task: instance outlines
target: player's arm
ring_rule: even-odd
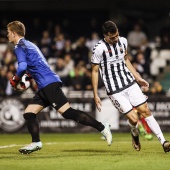
[[[131,73],[132,73],[136,80],[142,87],[144,90],[145,91],[147,91],[149,87],[149,83],[143,79],[139,73],[138,73],[129,60],[126,54],[125,56],[125,61],[126,65]]]
[[[10,83],[13,88],[15,88],[18,83],[25,72],[27,68],[27,63],[25,62],[21,62],[17,64],[19,65],[18,66],[16,74],[11,77],[13,78],[10,78]]]
[[[21,78],[24,74],[25,73],[27,68],[26,55],[25,51],[20,47],[16,47],[15,49],[15,53],[18,61],[18,66],[16,74],[12,76],[14,77],[10,78],[10,83],[13,88],[15,88],[18,83],[19,82]]]
[[[18,64],[17,73],[16,71],[16,76],[18,76],[20,78],[24,75],[27,69],[26,54],[26,50],[20,46],[19,45],[16,49],[15,47],[15,53],[17,58]]]
[[[99,65],[97,64],[92,64],[92,84],[94,96],[95,103],[98,110],[101,111],[101,101],[98,95],[98,76],[99,72],[98,74],[99,70]]]
[[[131,73],[132,73],[136,80],[136,81],[141,78],[140,74],[138,73],[129,60],[127,54],[125,57],[125,61],[126,65]]]
[[[17,68],[16,76],[18,76],[20,78],[23,76],[27,69],[27,63],[23,61],[19,63],[18,64],[18,70]]]

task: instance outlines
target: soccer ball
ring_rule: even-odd
[[[19,91],[23,91],[27,90],[30,86],[31,85],[29,76],[26,74],[24,74],[21,79],[16,86],[15,90]]]

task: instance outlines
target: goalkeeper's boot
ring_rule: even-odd
[[[23,147],[19,149],[19,152],[23,154],[29,154],[35,151],[37,151],[41,149],[42,147],[42,142],[41,141],[39,142],[33,142],[30,144]]]
[[[112,143],[112,134],[110,129],[110,125],[107,123],[103,126],[105,126],[104,130],[102,131],[101,132],[104,137],[106,140],[108,144],[109,147]]]
[[[170,142],[169,141],[165,141],[163,144],[163,148],[165,153],[168,152],[170,152]]]
[[[140,151],[141,149],[141,147],[139,139],[139,134],[138,136],[134,136],[131,132],[132,138],[132,144],[133,148],[137,151]]]

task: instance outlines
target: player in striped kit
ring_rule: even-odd
[[[139,134],[137,125],[138,121],[138,115],[133,111],[134,106],[138,112],[144,117],[148,125],[154,134],[155,134],[162,145],[165,152],[170,152],[170,142],[165,140],[164,136],[161,130],[159,125],[151,113],[148,107],[147,103],[147,99],[140,88],[139,85],[145,90],[148,90],[149,86],[148,82],[143,79],[136,71],[128,59],[127,54],[128,43],[126,38],[119,36],[118,28],[114,22],[110,21],[106,21],[102,27],[104,38],[97,43],[93,49],[93,53],[91,58],[92,66],[92,81],[94,96],[95,103],[98,110],[101,111],[101,101],[98,95],[98,75],[99,71],[105,86],[107,94],[113,104],[120,112],[124,114],[127,118],[128,123],[131,129],[132,141],[132,145],[136,151],[140,151],[141,147],[139,139]]]

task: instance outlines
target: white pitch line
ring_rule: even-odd
[[[12,144],[10,145],[0,146],[0,149],[7,148],[9,148],[19,146],[23,146],[21,145]]]

